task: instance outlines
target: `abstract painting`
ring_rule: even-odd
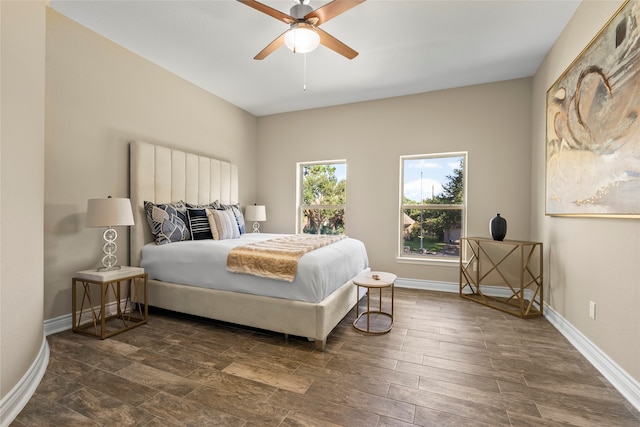
[[[546,214],[554,216],[579,216],[640,217],[640,31],[638,27],[640,15],[640,1],[632,0],[625,3],[547,92],[546,137]]]

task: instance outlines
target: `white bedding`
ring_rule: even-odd
[[[148,244],[143,247],[141,265],[149,275],[149,279],[214,289],[230,291],[316,303],[320,302],[350,279],[368,267],[367,254],[363,243],[355,239],[347,238],[307,253],[300,258],[297,275],[293,282],[261,278],[251,275],[231,273],[226,268],[227,255],[231,248],[249,243],[284,236],[280,234],[254,233],[242,234],[241,239],[186,241],[162,245]]]

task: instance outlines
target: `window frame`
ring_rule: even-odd
[[[295,229],[297,234],[303,234],[302,218],[304,209],[325,209],[329,210],[342,209],[344,213],[345,221],[345,231],[346,229],[346,218],[347,214],[346,205],[346,193],[345,196],[345,205],[303,205],[303,170],[305,166],[328,165],[334,165],[339,164],[344,165],[345,171],[345,194],[346,192],[346,186],[348,183],[348,167],[346,159],[335,159],[333,160],[309,161],[296,163],[296,213],[295,217],[296,225]]]
[[[399,263],[418,264],[445,265],[458,266],[459,262],[459,257],[446,257],[434,255],[426,255],[404,254],[404,211],[407,209],[421,209],[446,210],[461,209],[461,238],[466,237],[467,229],[468,185],[468,160],[469,156],[467,151],[457,151],[453,152],[406,155],[400,156],[399,175],[399,214],[397,226],[398,234],[398,244],[396,260]],[[434,159],[442,159],[448,157],[462,157],[464,165],[462,173],[463,177],[463,199],[462,204],[427,204],[405,205],[404,200],[405,172],[405,160]]]

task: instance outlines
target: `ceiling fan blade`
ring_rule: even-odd
[[[253,58],[256,60],[261,60],[265,58],[276,50],[280,47],[284,45],[284,37],[288,30],[283,33],[277,38],[268,45]]]
[[[282,21],[288,24],[296,22],[296,19],[291,16],[271,7],[254,0],[237,0],[237,1],[257,10],[270,16],[274,18]]]
[[[321,29],[316,27],[315,29],[320,37],[320,43],[326,47],[347,58],[351,60],[357,56],[358,52],[354,50],[345,44]]]
[[[333,0],[333,1],[311,12],[304,17],[305,21],[311,19],[318,20],[312,24],[317,26],[335,17],[365,1],[366,0]]]

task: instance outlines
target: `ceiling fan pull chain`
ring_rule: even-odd
[[[306,72],[307,58],[306,53],[303,54],[304,58],[303,67],[304,68],[303,73],[303,91],[306,91]]]

